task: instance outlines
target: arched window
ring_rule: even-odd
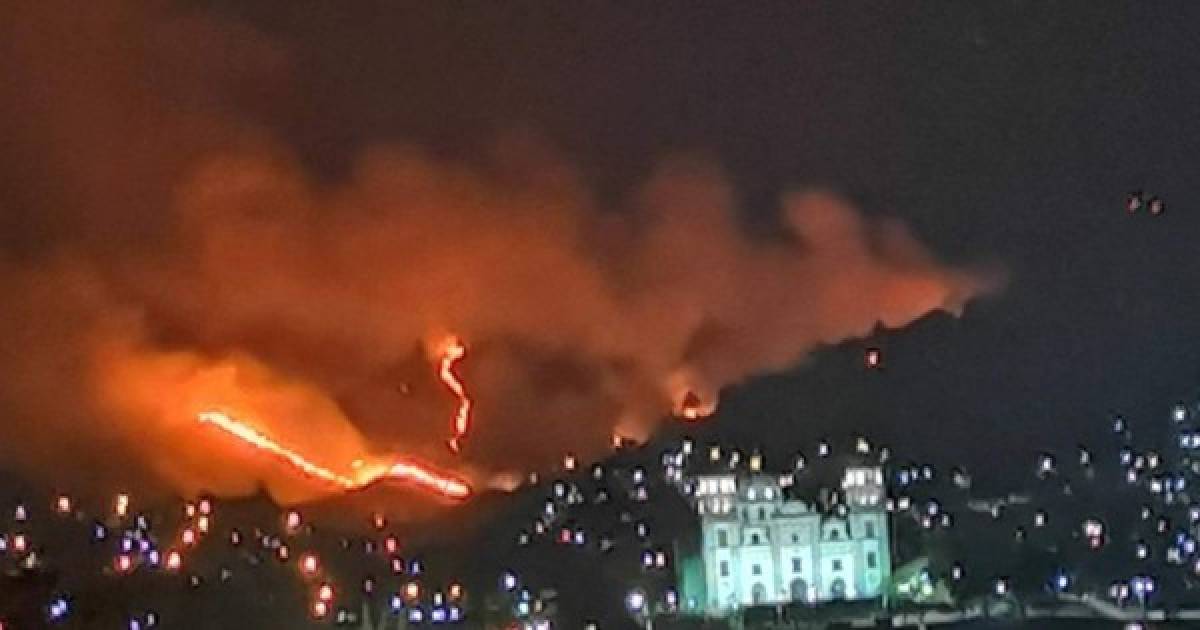
[[[766,591],[765,586],[760,583],[756,583],[752,588],[752,601],[754,605],[759,605],[766,602]]]
[[[808,593],[808,587],[806,581],[801,578],[795,578],[790,585],[790,594],[792,601],[800,602],[807,601]]]
[[[844,579],[838,578],[831,583],[830,591],[832,599],[844,599],[846,592],[846,585]]]

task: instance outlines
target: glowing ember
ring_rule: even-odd
[[[466,355],[466,348],[457,337],[450,337],[443,342],[442,347],[439,371],[439,377],[442,382],[457,398],[458,404],[454,417],[453,430],[453,436],[448,443],[451,450],[456,453],[460,451],[460,443],[469,428],[470,414],[472,403],[466,393],[464,384],[454,372],[454,366]]]
[[[221,411],[206,411],[197,415],[198,421],[215,426],[257,449],[270,453],[307,476],[349,490],[358,489],[369,485],[381,479],[393,479],[408,482],[446,497],[460,499],[470,496],[471,487],[462,480],[441,474],[413,461],[401,460],[386,466],[351,465],[355,472],[355,477],[347,476],[312,462],[300,454],[280,444],[246,424]]]

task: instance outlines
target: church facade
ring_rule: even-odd
[[[802,501],[785,497],[777,479],[766,475],[707,474],[695,478],[694,505],[701,521],[700,557],[702,588],[694,588],[697,612],[720,616],[742,607],[800,602],[812,604],[836,600],[868,599],[882,596],[890,575],[890,545],[882,470],[874,467],[854,467],[846,469],[838,508],[825,513]]]

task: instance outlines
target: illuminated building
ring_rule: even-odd
[[[842,485],[846,516],[823,513],[804,501],[785,497],[777,478],[760,474],[745,476],[730,474],[699,475],[695,480],[694,504],[701,526],[699,554],[682,558],[679,564],[681,593],[686,610],[720,617],[740,607],[869,599],[882,596],[891,572],[889,534],[882,470],[876,467],[848,467]]]

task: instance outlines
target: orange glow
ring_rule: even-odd
[[[369,485],[381,479],[393,479],[408,482],[419,487],[452,499],[464,499],[471,495],[471,487],[460,479],[439,473],[425,466],[410,460],[401,460],[387,466],[363,466],[358,459],[352,465],[355,476],[351,477],[314,463],[298,453],[284,446],[226,413],[218,411],[206,411],[196,415],[199,421],[216,427],[252,446],[275,456],[307,476],[348,490],[358,489]]]
[[[717,392],[705,385],[705,381],[694,369],[687,367],[681,367],[671,374],[665,383],[665,387],[668,394],[676,417],[688,421],[700,420],[709,416],[716,411]]]
[[[359,485],[355,480],[309,461],[301,455],[281,445],[249,426],[222,412],[216,411],[206,411],[198,414],[197,419],[202,423],[209,423],[253,446],[276,456],[308,476],[349,489],[355,488]]]
[[[457,499],[464,499],[470,496],[471,488],[464,481],[450,477],[440,475],[412,462],[399,462],[392,465],[386,472],[386,477],[411,482],[418,486],[435,491],[446,497]]]
[[[703,401],[693,391],[688,391],[683,396],[678,405],[678,415],[686,420],[697,420],[705,418],[712,414],[715,410],[715,405],[712,403],[707,403]]]
[[[181,553],[173,550],[168,553],[166,560],[166,568],[171,571],[176,571],[181,567],[182,561]]]
[[[472,402],[466,393],[465,387],[463,383],[454,372],[454,366],[466,355],[466,346],[456,337],[450,336],[442,344],[439,372],[439,377],[443,384],[456,396],[458,403],[453,422],[453,436],[448,443],[451,450],[456,453],[460,450],[461,441],[469,427]]]
[[[306,554],[301,561],[301,567],[304,572],[308,574],[313,574],[317,572],[318,568],[318,560],[316,556],[311,554]]]

